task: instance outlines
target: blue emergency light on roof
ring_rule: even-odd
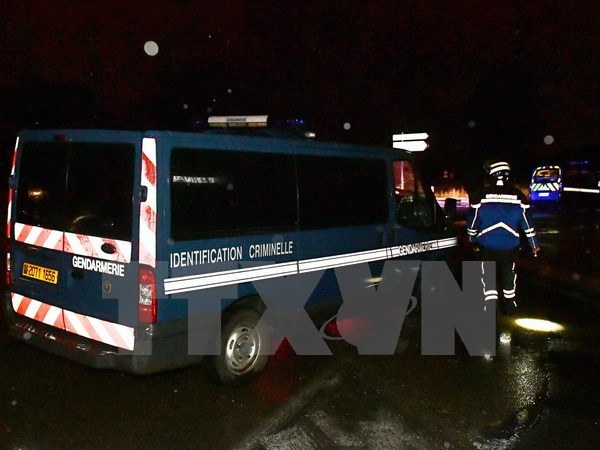
[[[393,148],[405,150],[411,152],[419,152],[423,151],[428,148],[428,144],[424,140],[428,138],[428,133],[417,133],[405,134],[394,134],[392,138],[393,142]]]
[[[214,127],[267,127],[268,115],[253,115],[251,116],[210,116],[208,120],[209,126]]]

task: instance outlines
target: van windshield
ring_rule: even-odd
[[[28,142],[23,145],[19,168],[16,220],[21,223],[57,230],[121,240],[131,240],[132,218],[134,147],[128,144],[111,144],[60,142]]]

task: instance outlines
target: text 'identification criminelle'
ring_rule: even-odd
[[[246,248],[239,246],[217,248],[170,253],[170,267],[175,268],[234,261],[241,261],[245,259],[251,259],[287,255],[293,254],[294,241],[281,242],[257,244],[253,244]]]

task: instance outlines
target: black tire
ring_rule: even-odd
[[[211,375],[217,381],[226,385],[235,385],[247,382],[257,375],[264,367],[267,361],[270,347],[270,335],[266,327],[258,326],[261,315],[255,310],[245,307],[234,312],[225,319],[221,329],[220,354],[211,356]]]

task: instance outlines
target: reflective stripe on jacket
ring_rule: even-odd
[[[485,189],[481,194],[473,196],[467,222],[467,231],[470,242],[478,243],[487,248],[501,250],[515,248],[520,244],[520,236],[519,231],[523,230],[532,249],[538,246],[535,229],[528,211],[529,205],[525,196],[520,190],[511,186],[497,185]]]

